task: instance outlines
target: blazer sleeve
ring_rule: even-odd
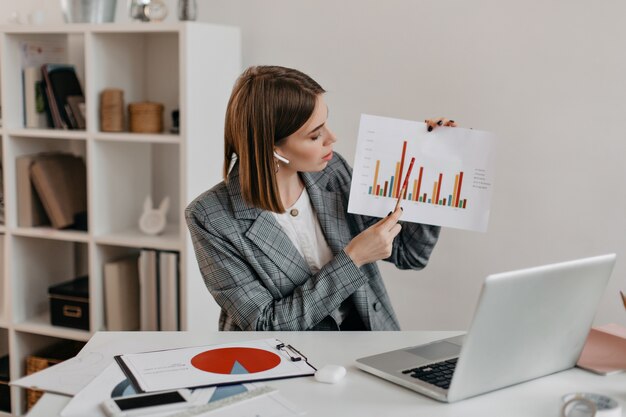
[[[297,331],[310,329],[320,322],[333,311],[348,297],[367,282],[367,278],[344,251],[340,252],[316,274],[303,284],[295,289],[291,295],[280,299],[275,299],[259,278],[248,262],[242,258],[231,242],[219,235],[217,231],[209,231],[205,225],[192,211],[186,211],[186,217],[198,262],[205,284],[216,301],[237,327],[243,330],[284,330]]]
[[[441,228],[442,227],[418,223],[400,222],[402,229],[398,236],[394,240],[391,256],[383,260],[393,263],[398,269],[411,269],[416,270],[423,269],[427,264],[433,249],[438,240]],[[352,176],[352,169],[342,156],[337,155],[342,164],[341,171],[345,170],[348,180],[342,181],[340,186],[344,194],[344,199],[348,202],[350,190],[350,184]],[[364,227],[363,230],[373,225],[382,219],[379,218],[361,215],[352,215],[360,219]]]

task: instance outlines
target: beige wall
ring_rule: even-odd
[[[393,266],[382,265],[384,278],[404,329],[463,329],[468,325],[485,274],[608,252],[618,252],[618,263],[595,322],[626,322],[626,314],[619,302],[618,289],[626,290],[626,129],[626,46],[626,2],[615,0],[598,2],[563,0],[555,1],[433,0],[415,1],[333,0],[198,0],[201,21],[239,25],[243,31],[243,64],[277,64],[295,67],[313,75],[327,90],[331,125],[340,138],[337,149],[352,162],[360,112],[420,120],[441,115],[452,117],[461,125],[496,132],[499,138],[496,184],[489,231],[485,234],[445,229],[428,267],[422,272],[397,271]],[[0,1],[0,22],[14,9],[47,8],[49,21],[60,21],[59,8],[53,0],[10,1]],[[125,1],[120,1],[119,20],[125,20]]]

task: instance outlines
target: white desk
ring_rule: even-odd
[[[616,399],[626,408],[626,373],[606,377],[595,375],[577,368],[452,404],[443,404],[359,370],[353,365],[356,358],[385,351],[423,343],[433,340],[458,334],[453,332],[411,331],[407,332],[268,332],[264,333],[236,332],[195,333],[183,332],[98,332],[89,342],[83,351],[96,351],[105,344],[116,343],[121,353],[130,346],[144,350],[211,344],[270,337],[275,337],[301,350],[314,366],[337,364],[345,366],[348,371],[347,376],[337,385],[320,384],[310,377],[264,382],[278,389],[281,394],[306,411],[308,416],[332,417],[337,416],[426,416],[430,417],[445,416],[479,417],[490,416],[558,416],[561,396],[566,393],[577,391],[590,391],[608,395]],[[28,417],[49,417],[58,415],[70,398],[47,393],[29,413]]]

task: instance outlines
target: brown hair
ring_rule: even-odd
[[[243,198],[249,205],[281,214],[284,210],[278,191],[276,180],[276,167],[273,154],[275,146],[279,146],[287,137],[297,131],[310,117],[314,111],[317,95],[326,92],[318,83],[305,74],[294,69],[276,66],[253,66],[244,71],[235,84],[227,107],[225,125],[224,181],[228,181],[228,171],[234,153],[238,158],[240,184]]]

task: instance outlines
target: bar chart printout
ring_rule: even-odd
[[[443,127],[428,133],[426,123],[366,115],[362,115],[355,159],[348,211],[352,213],[383,217],[393,208],[396,200],[401,197],[404,211],[401,220],[484,232],[487,229],[494,176],[495,138],[491,133],[469,129]],[[414,168],[406,179],[409,162],[415,157]],[[400,196],[405,180],[409,185]]]

